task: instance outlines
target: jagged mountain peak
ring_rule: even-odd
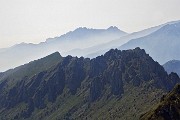
[[[121,30],[117,27],[115,26],[111,26],[106,30],[115,31],[119,31]]]
[[[62,57],[58,51],[57,51],[53,53],[43,58],[43,59],[47,57],[55,57],[53,56],[58,57]]]
[[[112,49],[105,53],[104,56],[109,56],[116,55],[121,56],[123,53],[123,55],[128,54],[126,55],[131,54],[135,54],[142,57],[146,56],[150,57],[148,56],[150,55],[146,54],[145,50],[138,47],[135,47],[137,48],[126,50],[120,50],[116,48],[117,49]]]
[[[115,31],[113,32],[117,31],[121,31],[118,27],[114,26],[111,26],[106,29],[97,29],[85,27],[81,27],[77,28],[73,31],[70,32],[78,31],[82,31],[85,30],[83,31],[90,30],[95,30],[93,31],[98,30],[100,31],[101,30],[104,31],[102,30],[106,31],[104,30]]]

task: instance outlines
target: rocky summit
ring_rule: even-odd
[[[137,48],[131,50],[124,50],[112,49],[105,54],[92,59],[80,57],[81,58],[69,56],[61,58],[61,61],[56,65],[40,72],[31,77],[25,76],[18,80],[14,81],[14,78],[8,79],[4,79],[0,81],[0,120],[15,119],[22,120],[20,119],[53,120],[62,120],[85,119],[89,120],[96,119],[138,119],[143,112],[148,111],[151,106],[159,101],[163,94],[171,90],[180,80],[176,73],[170,73],[169,75],[159,63],[154,61],[143,49]]]

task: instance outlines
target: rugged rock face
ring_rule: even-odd
[[[153,109],[152,109],[143,115],[141,116],[141,120],[179,120],[180,118],[180,85],[176,85],[174,89],[169,93],[168,94],[163,96],[161,99],[160,103]]]
[[[86,106],[91,108],[93,103],[100,101],[106,96],[106,100],[111,98],[116,97],[120,99],[127,90],[126,87],[131,86],[139,88],[146,86],[147,90],[149,88],[163,89],[161,90],[167,91],[171,90],[175,84],[180,82],[180,80],[176,73],[172,73],[169,75],[165,72],[164,68],[156,62],[143,50],[139,48],[132,50],[126,50],[122,51],[115,49],[110,50],[106,54],[90,60],[89,58],[80,58],[69,56],[62,58],[61,62],[56,66],[48,70],[41,72],[37,74],[32,77],[25,77],[14,85],[9,86],[9,82],[4,81],[0,83],[0,110],[6,109],[0,113],[2,115],[2,119],[6,119],[8,117],[2,114],[8,113],[8,110],[14,109],[18,106],[22,106],[18,113],[14,113],[14,117],[19,119],[24,118],[32,118],[32,115],[36,109],[42,111],[49,108],[49,104],[56,105],[50,112],[57,110],[62,106],[65,101],[73,100],[73,96],[77,97],[78,101],[71,101],[72,108],[66,108],[70,110],[62,114],[67,118],[79,110],[84,109],[83,106]],[[40,117],[42,118],[50,114],[46,112]],[[84,115],[89,112],[86,112],[90,109],[85,109],[83,113]]]

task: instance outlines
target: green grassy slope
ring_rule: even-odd
[[[169,93],[168,94],[163,96],[161,99],[161,101],[157,104],[152,107],[154,108],[152,108],[147,112],[141,116],[141,120],[179,120],[180,118],[180,85],[176,85],[174,89]]]

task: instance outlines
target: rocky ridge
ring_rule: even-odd
[[[170,91],[180,80],[176,73],[167,74],[163,67],[153,60],[149,55],[145,53],[145,50],[138,48],[131,50],[122,50],[112,49],[106,53],[93,59],[85,58],[81,57],[81,58],[69,56],[63,58],[59,64],[52,68],[41,72],[30,78],[26,77],[26,76],[20,80],[13,86],[9,86],[7,81],[5,80],[0,83],[0,113],[1,119],[40,119],[76,119],[80,118],[89,119],[103,118],[103,116],[96,116],[101,114],[92,113],[92,110],[95,111],[103,110],[112,112],[114,114],[108,114],[109,118],[122,118],[122,116],[118,116],[117,113],[120,108],[117,108],[117,111],[103,106],[107,101],[107,105],[119,104],[115,102],[116,101],[123,102],[124,97],[130,100],[134,99],[134,107],[126,108],[125,106],[122,114],[128,118],[138,118],[138,115],[145,109],[141,108],[137,108],[140,109],[129,116],[125,113],[136,108],[135,103],[142,104],[150,100],[155,102],[158,98],[159,91]],[[152,97],[148,100],[146,98],[141,101],[136,101],[137,96],[129,95],[131,91],[132,94],[136,94],[143,97],[150,93],[150,91],[154,91]],[[8,114],[13,108],[18,112],[13,112],[9,117]],[[140,94],[144,91],[144,95]],[[131,89],[136,90],[132,92]],[[94,106],[95,103],[98,106]],[[133,115],[137,114],[137,116]]]

